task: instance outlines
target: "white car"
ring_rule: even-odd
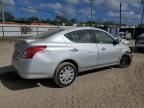
[[[49,31],[45,33],[39,35],[32,38],[18,41],[15,45],[15,50],[12,59],[12,64],[22,78],[29,79],[49,78],[53,78],[56,84],[61,87],[65,87],[71,84],[75,79],[78,73],[93,69],[116,65],[118,65],[121,67],[126,67],[130,65],[131,61],[131,51],[129,47],[113,37],[113,36],[105,31],[102,30],[97,28],[87,27],[78,27],[74,28],[73,28],[65,30],[62,29]]]

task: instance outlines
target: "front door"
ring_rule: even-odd
[[[93,33],[95,37],[97,45],[99,52],[99,58],[98,56],[99,60],[99,65],[106,65],[113,64],[118,62],[120,56],[121,48],[119,44],[115,45],[113,44],[114,40],[114,38],[109,34],[103,31],[95,30],[94,29]]]

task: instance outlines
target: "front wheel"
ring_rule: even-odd
[[[77,75],[77,71],[76,67],[72,64],[68,62],[64,62],[64,63],[59,64],[57,68],[54,76],[54,80],[57,86],[58,85],[60,87],[66,87],[72,84],[74,81]]]
[[[131,63],[131,59],[128,55],[124,55],[124,57],[123,55],[120,61],[119,67],[121,68],[125,68],[128,67]]]

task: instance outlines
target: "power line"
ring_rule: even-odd
[[[24,8],[25,9],[39,11],[37,12],[50,13],[56,15],[57,14],[58,15],[59,13],[63,13],[61,12],[55,12],[58,10],[47,10],[36,8],[31,7],[29,6],[25,6],[12,4],[4,3],[5,6],[12,7]],[[74,17],[71,15],[71,16],[69,15],[70,17]]]
[[[2,4],[9,7],[14,7],[12,6],[17,7],[27,9],[32,10],[30,9],[35,10],[40,12],[49,13],[56,13],[54,11],[50,10],[45,10],[36,8],[30,7],[19,5],[12,4],[4,3]]]

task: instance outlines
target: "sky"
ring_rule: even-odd
[[[45,18],[54,19],[57,14],[62,15],[70,19],[73,18],[75,18],[79,20],[80,21],[86,21],[90,20],[90,1],[88,0],[3,0],[5,4],[8,4],[17,5],[25,7],[29,7],[29,9],[24,8],[15,6],[9,6],[5,5],[5,10],[10,12],[14,14],[16,17],[20,18],[24,18],[32,16],[36,16],[42,19],[47,19]],[[132,24],[136,24],[140,23],[141,16],[142,10],[142,6],[140,5],[140,1],[142,0],[93,0],[93,20],[108,21],[113,21],[118,22],[119,20],[119,14],[120,6],[120,2],[122,2],[122,21],[123,23]],[[38,9],[41,11],[36,10],[34,9]]]

